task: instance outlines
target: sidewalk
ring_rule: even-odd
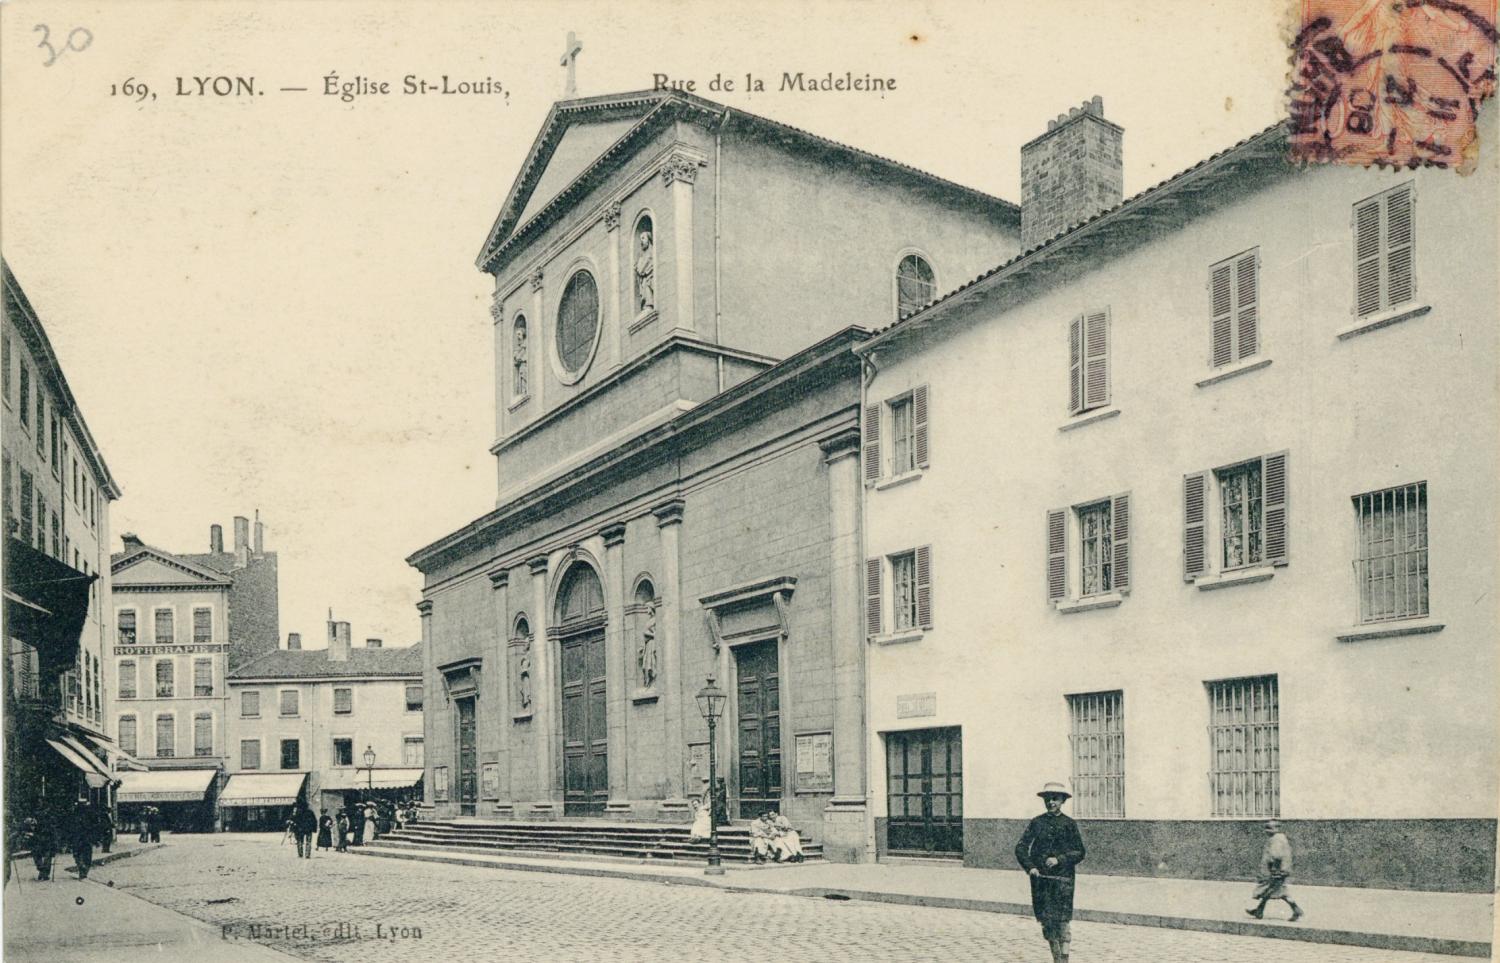
[[[1472,957],[1490,958],[1494,919],[1493,894],[1461,894],[1295,885],[1292,891],[1307,915],[1295,925],[1285,921],[1285,904],[1271,904],[1263,922],[1245,916],[1253,883],[1079,874],[1074,917],[1080,921],[1149,926]],[[724,877],[703,876],[701,867],[613,860],[590,861],[389,848],[378,844],[350,850],[361,855],[425,860],[495,868],[632,879],[819,898],[841,898],[1030,915],[1029,884],[1023,872],[920,863],[841,864],[820,862],[771,868],[728,866]]]
[[[58,963],[125,963],[200,958],[229,963],[287,963],[291,958],[255,943],[223,941],[219,929],[90,879],[82,882],[70,873],[55,873],[52,881],[38,882],[31,863],[18,863],[19,874],[14,875],[3,891],[4,951],[6,963]],[[132,840],[136,851],[154,848],[153,844],[140,845]],[[109,856],[127,855],[118,849]]]

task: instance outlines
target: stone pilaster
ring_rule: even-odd
[[[609,305],[609,310],[600,322],[604,327],[603,334],[606,364],[617,367],[623,360],[621,350],[622,330],[633,317],[633,311],[627,315],[625,308],[626,303],[633,305],[632,285],[627,283],[622,274],[622,263],[629,266],[633,263],[627,246],[622,258],[622,246],[630,244],[630,232],[617,230],[620,224],[621,206],[618,202],[610,204],[605,217],[609,275],[607,296],[602,299],[602,305]]]
[[[691,810],[683,795],[685,754],[684,717],[685,706],[692,703],[693,696],[685,684],[681,640],[680,538],[684,507],[682,499],[673,499],[655,507],[653,511],[658,523],[661,552],[661,582],[658,588],[662,602],[658,627],[662,643],[661,675],[658,684],[662,693],[665,751],[663,755],[667,787],[666,796],[661,805],[663,812],[685,814]]]
[[[624,600],[629,588],[625,581],[623,550],[626,526],[618,522],[605,526],[600,532],[605,545],[604,574],[607,625],[606,632],[606,719],[608,735],[608,773],[609,799],[606,805],[606,814],[630,816],[628,769],[629,737],[627,731],[630,681],[631,649],[624,618]]]
[[[860,438],[857,429],[851,428],[820,440],[827,471],[830,518],[830,580],[832,651],[834,694],[834,793],[824,811],[824,853],[832,860],[861,863],[872,858],[872,838],[866,783],[865,682],[865,648],[861,611],[860,551],[859,524],[861,491],[860,464]]]
[[[533,731],[536,739],[537,765],[537,788],[529,812],[533,815],[554,815],[561,811],[557,760],[559,733],[557,729],[558,710],[552,648],[547,633],[550,616],[547,603],[548,556],[542,554],[527,561],[532,578],[532,611],[530,615],[533,642],[531,648],[533,683]]]
[[[424,666],[423,677],[425,705],[435,707],[438,696],[441,691],[441,681],[437,678],[436,661],[432,635],[433,600],[424,598],[416,604],[420,619]],[[424,753],[424,802],[429,806],[434,805],[433,753],[429,751]],[[431,747],[435,745],[433,711],[423,713],[424,735],[424,746]]]
[[[534,400],[535,406],[532,410],[538,413],[545,411],[544,398],[547,375],[551,370],[546,361],[546,348],[548,338],[552,336],[554,319],[547,319],[544,314],[543,285],[544,272],[538,267],[530,277],[532,300],[528,315],[527,345],[528,355],[528,392]]]
[[[500,787],[500,800],[492,805],[496,814],[508,814],[512,811],[510,772],[510,723],[511,701],[508,652],[509,620],[508,588],[509,572],[503,568],[488,573],[492,589],[493,614],[492,618],[494,641],[492,656],[486,660],[494,707],[489,716],[495,719],[498,730],[498,763],[503,782]]]
[[[675,304],[673,308],[674,326],[678,330],[689,335],[696,335],[696,320],[694,300],[693,240],[693,188],[701,161],[683,152],[673,152],[664,161],[660,172],[670,194],[673,232],[673,263]]]

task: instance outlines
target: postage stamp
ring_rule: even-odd
[[[1290,151],[1294,160],[1402,167],[1435,166],[1469,172],[1475,165],[1479,147],[1475,125],[1479,107],[1496,89],[1496,0],[1299,0],[1300,14],[1293,39],[1290,94]]]

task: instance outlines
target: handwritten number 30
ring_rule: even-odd
[[[94,36],[87,28],[78,27],[69,32],[64,48],[60,51],[50,43],[50,29],[45,25],[39,24],[34,27],[34,31],[43,31],[43,36],[38,45],[39,49],[45,49],[48,54],[48,58],[43,65],[49,67],[54,63],[68,50],[79,52],[86,50],[92,42]]]

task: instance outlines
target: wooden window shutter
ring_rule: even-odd
[[[1085,329],[1084,360],[1085,368],[1084,409],[1106,405],[1109,400],[1109,370],[1108,365],[1109,343],[1109,311],[1090,313],[1086,318]]]
[[[1113,497],[1111,502],[1112,522],[1111,528],[1112,548],[1112,581],[1111,588],[1116,591],[1128,590],[1130,586],[1130,522],[1129,493],[1123,493]]]
[[[1252,250],[1238,258],[1235,264],[1235,285],[1237,321],[1237,344],[1236,359],[1243,359],[1254,355],[1258,349],[1258,251]]]
[[[1355,303],[1357,315],[1362,317],[1378,312],[1381,306],[1381,200],[1377,197],[1355,205],[1353,220],[1355,264]]]
[[[867,485],[872,484],[879,479],[881,473],[880,456],[880,430],[881,404],[865,405],[864,414],[863,448],[864,464],[864,478]]]
[[[1084,411],[1082,373],[1082,360],[1083,316],[1081,315],[1072,320],[1070,325],[1069,348],[1069,409],[1071,415]]]
[[[871,636],[880,634],[882,630],[882,559],[875,557],[866,560],[866,612],[867,634]]]
[[[1226,261],[1212,268],[1210,282],[1211,306],[1211,355],[1213,367],[1222,366],[1233,360],[1234,352],[1232,296],[1232,265]]]
[[[1201,472],[1184,476],[1184,580],[1191,581],[1207,571],[1206,541],[1206,501],[1208,472]]]
[[[1066,509],[1047,511],[1047,597],[1050,602],[1066,598]]]
[[[1414,271],[1414,198],[1411,184],[1407,184],[1386,194],[1385,234],[1386,296],[1383,307],[1392,307],[1411,300],[1415,294]]]
[[[1264,561],[1284,565],[1288,560],[1287,505],[1288,501],[1287,452],[1265,455],[1262,460],[1262,486],[1264,537]]]
[[[928,418],[928,403],[929,389],[927,385],[920,385],[913,391],[913,410],[915,462],[918,468],[927,468],[929,463]]]
[[[917,624],[921,627],[929,630],[933,624],[931,594],[931,546],[920,546],[915,551]]]

